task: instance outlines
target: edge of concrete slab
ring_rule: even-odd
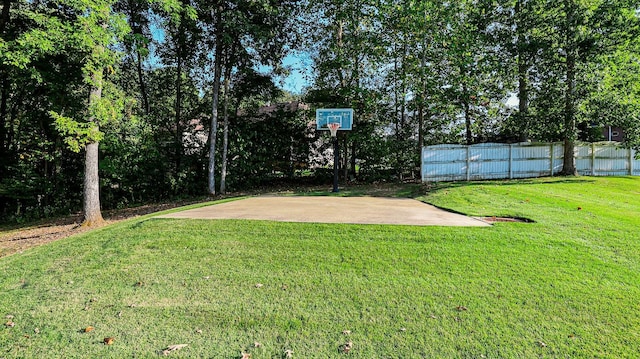
[[[377,224],[390,225],[487,227],[491,224],[476,218],[447,211],[414,199],[406,198],[317,196],[272,196],[247,197],[240,200],[222,203],[159,216],[155,218],[208,219],[238,219],[286,222],[319,223]]]

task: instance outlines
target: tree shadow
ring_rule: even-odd
[[[546,185],[569,184],[593,183],[597,181],[592,178],[569,176],[567,177],[549,177],[526,179],[489,180],[475,181],[443,182],[431,182],[426,184],[429,192],[447,189],[478,186],[491,185],[509,186],[518,185]]]

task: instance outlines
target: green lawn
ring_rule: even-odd
[[[0,326],[0,358],[150,358],[161,356],[162,350],[175,343],[189,345],[168,355],[177,358],[240,358],[243,350],[253,358],[284,358],[285,350],[293,350],[293,358],[634,358],[640,354],[640,178],[579,178],[522,181],[440,184],[427,191],[418,186],[398,190],[422,194],[421,200],[471,215],[527,217],[536,223],[500,223],[488,228],[460,228],[359,225],[302,224],[227,220],[219,221],[154,219],[145,216],[0,259],[0,312],[3,322],[15,322],[15,327]],[[344,343],[354,343],[349,353],[342,353]],[[103,345],[104,337],[114,337],[113,345]]]

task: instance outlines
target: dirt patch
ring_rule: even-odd
[[[21,252],[30,248],[68,237],[73,235],[82,233],[125,220],[152,213],[173,208],[201,202],[206,200],[200,201],[189,201],[170,203],[146,205],[138,207],[119,210],[104,211],[103,215],[105,222],[101,225],[88,228],[80,225],[82,218],[80,214],[42,221],[37,224],[26,227],[6,230],[0,233],[0,257],[2,257]]]

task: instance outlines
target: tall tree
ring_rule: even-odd
[[[142,107],[145,115],[149,114],[150,109],[148,92],[145,77],[144,63],[149,55],[149,45],[151,41],[150,25],[149,14],[150,16],[151,5],[148,0],[119,0],[114,6],[114,10],[125,15],[132,32],[126,36],[123,42],[128,55],[131,57],[135,65],[137,76],[140,97],[142,101]]]
[[[381,26],[375,1],[365,0],[352,0],[347,1],[325,0],[306,2],[304,22],[306,32],[303,36],[306,40],[305,46],[314,62],[313,72],[314,84],[306,99],[317,106],[332,107],[351,107],[355,109],[353,131],[341,133],[344,164],[342,164],[346,179],[349,172],[356,174],[356,161],[365,146],[364,142],[372,140],[373,124],[369,121],[377,121],[375,110],[377,91],[382,82],[383,72],[378,66],[383,53],[383,41],[380,36]],[[377,82],[375,88],[372,82]]]
[[[50,103],[46,105],[55,119],[59,131],[67,136],[65,141],[75,152],[85,148],[85,162],[83,196],[84,225],[91,226],[102,221],[100,206],[98,171],[98,148],[101,137],[100,122],[115,117],[117,103],[112,96],[115,92],[109,91],[104,97],[107,81],[102,73],[106,70],[112,70],[118,54],[112,50],[113,45],[127,30],[125,23],[111,12],[113,1],[66,1],[61,0],[29,4],[35,21],[27,31],[19,35],[9,50],[4,54],[14,68],[31,70],[31,76],[42,78],[52,68],[45,68],[40,73],[38,64],[45,59],[66,56],[68,61],[75,61],[83,67],[84,83],[78,90],[84,90],[87,100],[86,105],[79,107],[79,112],[61,114],[54,111]]]
[[[84,67],[88,96],[86,119],[78,120],[52,112],[59,130],[68,136],[67,141],[71,147],[77,150],[84,146],[85,153],[83,212],[84,218],[83,225],[88,226],[98,225],[103,221],[101,213],[100,200],[100,185],[98,172],[99,154],[99,143],[103,135],[100,131],[100,125],[102,121],[107,121],[119,115],[117,99],[102,96],[103,91],[107,85],[104,72],[113,70],[113,66],[118,57],[117,53],[111,49],[114,41],[122,37],[128,30],[122,18],[113,14],[111,10],[114,4],[113,0],[81,1],[68,4],[78,15],[77,21],[71,24],[72,33],[67,35],[71,37],[71,41],[78,41],[81,45],[80,51],[86,52]]]
[[[627,44],[629,39],[636,37],[637,25],[629,27],[632,21],[637,22],[637,4],[623,0],[591,1],[563,0],[558,5],[560,15],[555,23],[555,30],[553,36],[555,43],[554,49],[563,68],[564,94],[564,103],[562,135],[564,143],[564,156],[562,173],[566,175],[573,175],[577,174],[575,163],[574,145],[578,135],[578,122],[585,119],[580,112],[579,106],[593,89],[589,87],[585,79],[594,66],[601,63],[603,58],[601,54],[613,52],[622,45]],[[579,91],[581,84],[586,88]]]
[[[230,51],[244,51],[249,47],[253,53],[252,60],[255,65],[269,65],[277,69],[280,62],[286,52],[290,36],[298,0],[276,0],[244,1],[231,3],[226,1],[207,2],[203,1],[198,4],[198,8],[203,26],[213,41],[208,44],[207,53],[213,57],[213,75],[210,94],[212,96],[211,123],[209,142],[208,191],[212,195],[216,195],[216,140],[218,128],[220,93],[224,68],[234,67],[234,63],[224,64],[225,58],[232,61],[239,60],[240,56],[224,56]]]

